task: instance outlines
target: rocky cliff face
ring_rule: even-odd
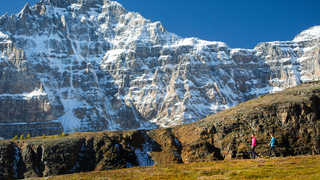
[[[116,169],[137,166],[165,166],[171,163],[188,163],[198,161],[207,161],[237,158],[249,158],[251,134],[255,132],[257,139],[257,153],[261,156],[267,155],[269,150],[268,146],[271,132],[277,139],[276,151],[278,156],[306,155],[320,154],[320,82],[308,84],[304,84],[293,89],[286,90],[279,94],[268,95],[244,103],[195,123],[170,128],[153,130],[142,130],[111,132],[87,133],[77,133],[62,137],[39,137],[22,141],[0,141],[0,179],[52,176],[62,174],[98,170]]]
[[[318,80],[320,75],[319,62],[319,27],[312,28],[298,35],[293,41],[261,43],[253,49],[232,49],[222,42],[210,42],[192,38],[182,38],[169,32],[158,22],[152,22],[135,13],[126,11],[119,3],[107,0],[43,0],[32,7],[27,4],[18,14],[10,16],[4,15],[0,17],[0,128],[8,130],[0,132],[0,137],[8,138],[21,133],[29,133],[33,135],[52,134],[62,132],[111,130],[164,127],[193,122],[202,118],[258,96],[277,91],[309,81]]]

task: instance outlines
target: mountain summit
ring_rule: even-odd
[[[301,33],[293,41],[261,43],[253,49],[232,49],[222,42],[212,42],[191,38],[183,38],[166,31],[160,22],[151,22],[137,13],[127,11],[118,2],[106,0],[43,0],[33,6],[27,4],[18,14],[10,16],[4,15],[0,17],[0,116],[1,136],[7,138],[18,134],[29,133],[33,135],[52,134],[62,132],[112,130],[163,127],[172,126],[196,121],[206,116],[220,111],[261,95],[278,91],[309,81],[318,80],[320,76],[319,59],[320,52],[318,26]]]
[[[315,40],[320,38],[320,26],[315,26],[313,27],[312,27],[302,32],[295,37],[293,41],[297,42],[304,41],[308,41]]]

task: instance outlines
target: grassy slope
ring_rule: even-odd
[[[290,180],[298,179],[302,179],[306,180],[311,179],[320,179],[320,156],[302,156],[298,157],[292,157],[268,159],[246,160],[233,160],[227,161],[207,162],[171,165],[167,167],[141,167],[126,169],[115,170],[96,172],[74,174],[54,177],[50,177],[49,180],[62,180],[66,179],[73,180],[83,179],[87,180],[106,179],[133,179],[137,180],[142,179],[148,179],[152,180],[165,179],[179,180],[186,179],[232,179],[292,179]]]

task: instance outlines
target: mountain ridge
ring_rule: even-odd
[[[212,114],[261,95],[278,91],[309,81],[318,80],[320,75],[319,56],[319,38],[310,30],[305,39],[293,41],[280,41],[260,43],[253,49],[232,49],[222,42],[213,42],[192,38],[182,38],[172,33],[167,32],[160,22],[151,22],[137,13],[127,11],[118,2],[105,0],[86,1],[74,0],[43,0],[31,7],[27,5],[16,15],[4,15],[0,17],[0,68],[2,72],[0,79],[0,106],[3,110],[0,114],[0,125],[8,129],[0,136],[8,138],[18,134],[29,133],[33,135],[51,134],[64,132],[133,129],[146,129],[171,126],[193,122]],[[12,106],[16,106],[18,110],[11,110]],[[33,129],[36,123],[39,129]],[[22,114],[28,117],[23,119]]]

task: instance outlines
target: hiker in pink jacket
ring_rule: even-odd
[[[252,134],[251,139],[251,156],[254,160],[256,158],[256,154],[255,149],[257,145],[257,143],[256,145],[257,141],[256,138],[254,134]]]

